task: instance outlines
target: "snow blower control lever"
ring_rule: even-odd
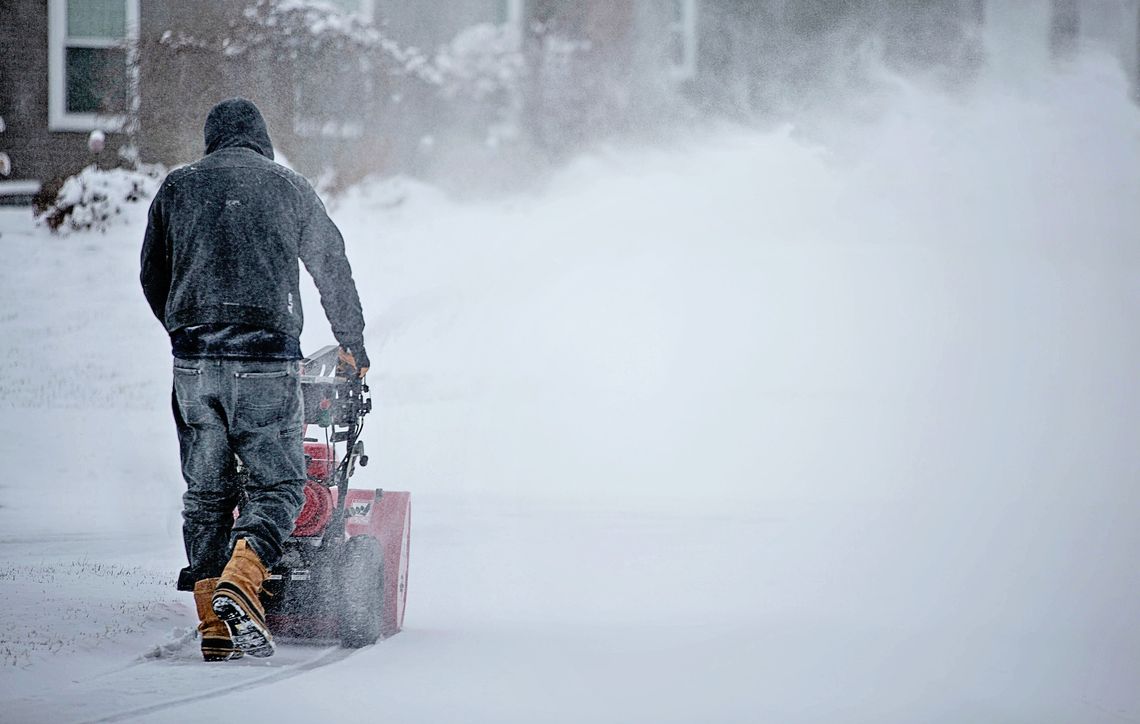
[[[337,346],[327,346],[302,362],[301,382],[304,400],[306,426],[315,425],[326,430],[325,446],[331,448],[325,459],[334,458],[336,445],[346,443],[345,455],[331,472],[321,483],[337,489],[336,505],[327,531],[343,537],[348,483],[358,463],[362,466],[367,466],[367,457],[364,453],[363,442],[359,440],[363,427],[364,417],[373,409],[369,387],[340,363]],[[306,438],[305,443],[320,443],[317,438]]]

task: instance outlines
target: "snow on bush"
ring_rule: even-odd
[[[104,231],[123,214],[128,205],[152,197],[165,175],[164,169],[156,165],[142,165],[137,170],[121,168],[102,170],[93,164],[65,180],[54,201],[37,215],[37,220],[56,232],[67,233],[74,231],[93,230]]]
[[[438,71],[442,90],[446,97],[467,96],[481,101],[498,93],[517,91],[525,72],[525,64],[520,48],[520,37],[513,27],[484,23],[471,26],[459,32],[449,44],[440,49],[435,58],[435,66]]]
[[[521,114],[523,110],[523,80],[526,74],[526,65],[521,49],[521,40],[516,29],[509,26],[484,23],[471,26],[459,32],[450,43],[440,48],[433,60],[436,82],[443,98],[460,107],[466,107],[468,119],[480,126],[487,145],[493,147],[518,135]]]
[[[441,89],[446,97],[486,98],[498,92],[516,88],[525,70],[525,63],[520,51],[521,39],[515,28],[485,23],[474,25],[462,30],[430,59],[418,48],[401,46],[375,26],[334,5],[316,0],[260,0],[243,11],[243,19],[231,29],[231,36],[222,40],[224,52],[230,56],[244,54],[249,48],[268,44],[280,47],[295,59],[333,49],[354,52],[364,61],[379,61],[378,66],[394,74],[407,74]],[[168,33],[170,43],[190,41],[177,41]]]
[[[284,51],[294,60],[302,60],[331,51],[352,52],[365,70],[374,63],[388,72],[418,75],[425,70],[428,61],[416,48],[403,48],[375,27],[331,4],[312,0],[259,0],[244,10],[241,20],[231,28],[229,36],[221,39],[222,51],[227,56],[243,55],[254,47],[271,46]],[[175,38],[168,33],[163,37],[166,42],[188,44],[199,42],[185,37]]]

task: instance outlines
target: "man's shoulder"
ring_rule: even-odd
[[[178,166],[170,170],[167,174],[162,185],[163,187],[173,185],[177,183],[195,170],[192,163],[182,166]]]
[[[299,192],[306,195],[315,193],[309,181],[301,174],[274,161],[268,161],[274,167],[271,171],[290,181],[296,187]]]
[[[276,177],[289,183],[303,197],[314,193],[311,185],[303,175],[255,152],[221,155],[221,152],[215,152],[186,165],[178,167],[169,172],[162,185],[164,187],[172,187],[198,174],[222,170],[237,171],[238,173],[263,174]]]
[[[288,180],[296,186],[300,190],[308,192],[312,192],[313,188],[310,182],[305,176],[286,165],[275,160],[267,158],[263,156],[258,156],[258,162],[265,170],[280,176]]]

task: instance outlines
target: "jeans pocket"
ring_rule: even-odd
[[[269,427],[283,428],[296,426],[291,413],[294,400],[299,382],[298,378],[290,375],[287,370],[244,372],[235,374],[236,404],[234,412],[236,425],[246,429],[263,429]]]
[[[251,372],[241,372],[235,373],[235,377],[239,379],[250,379],[250,380],[283,378],[289,376],[289,370],[277,370],[275,371]]]
[[[218,424],[208,404],[209,391],[205,386],[205,379],[200,369],[179,366],[175,364],[173,371],[173,387],[175,400],[179,409],[179,414],[184,422],[193,426],[201,425]]]

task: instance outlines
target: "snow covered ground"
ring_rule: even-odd
[[[1140,118],[1112,64],[1095,56],[1012,85],[990,79],[957,99],[899,83],[876,121],[831,126],[826,145],[813,145],[789,128],[768,133],[722,130],[674,149],[614,150],[577,161],[531,195],[462,204],[414,182],[371,183],[335,205],[365,304],[377,410],[366,433],[373,462],[361,485],[413,490],[413,542],[406,630],[362,651],[286,645],[274,659],[205,665],[197,658],[191,597],[173,590],[181,554],[177,452],[169,410],[169,349],[137,286],[143,209],[106,233],[51,237],[20,211],[0,210],[0,654],[0,720],[15,722],[109,721],[188,722],[238,706],[249,721],[532,722],[1140,722],[1140,180]],[[310,288],[306,350],[331,341]]]

